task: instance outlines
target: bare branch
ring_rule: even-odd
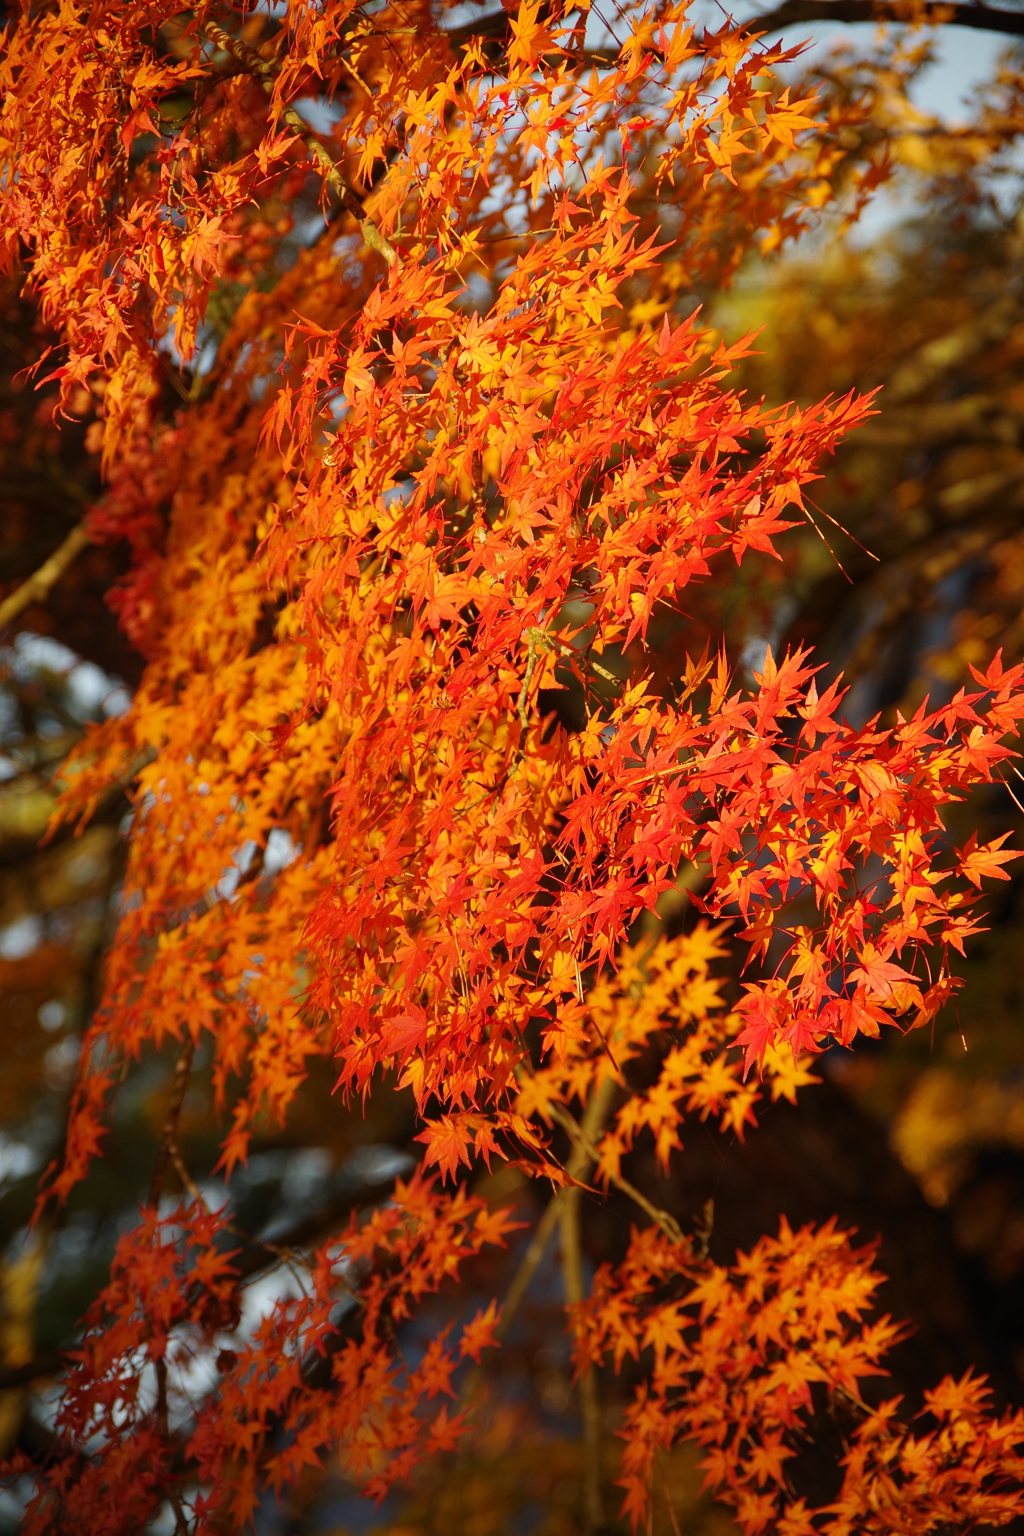
[[[25,582],[0,603],[0,632],[32,604],[45,601],[52,589],[84,549],[93,542],[80,522],[69,533],[61,544]]]
[[[746,19],[738,25],[738,32],[765,34],[796,26],[801,27],[815,22],[874,23],[909,24],[905,0],[784,0],[784,3],[769,11]],[[937,0],[924,0],[918,14],[925,23],[955,25],[1013,36],[1024,36],[1024,12],[990,8],[981,4],[961,3],[942,4]]]

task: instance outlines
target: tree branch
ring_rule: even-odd
[[[0,1264],[0,1340],[7,1368],[16,1368],[31,1356],[37,1300],[47,1254],[47,1233],[38,1230],[23,1241],[20,1252],[13,1253]],[[0,1394],[0,1458],[6,1459],[20,1431],[24,1407],[24,1390]]]
[[[191,1036],[186,1036],[179,1051],[172,1083],[171,1096],[152,1178],[148,1199],[149,1206],[154,1208],[159,1206],[167,1169],[177,1153],[177,1127],[191,1071],[195,1047]],[[166,1357],[162,1355],[154,1362],[157,1385],[156,1418],[158,1432],[162,1441],[169,1441],[167,1377]],[[187,1536],[187,1527],[178,1492],[172,1488],[168,1493],[175,1518],[176,1536]]]
[[[60,545],[26,581],[0,603],[0,631],[32,604],[45,601],[53,587],[61,578],[82,551],[93,542],[80,522],[69,533]]]
[[[609,1175],[610,1182],[643,1210],[672,1241],[683,1244],[689,1241],[675,1217],[668,1212],[656,1206],[643,1195],[641,1191],[620,1175]],[[551,1107],[552,1116],[568,1133],[574,1142],[578,1151],[582,1153],[591,1165],[597,1162],[599,1154],[592,1138],[588,1132],[585,1118],[582,1125],[578,1124],[572,1115],[561,1106],[553,1103]]]
[[[67,1363],[66,1357],[62,1351],[54,1349],[39,1352],[31,1359],[22,1363],[0,1367],[0,1393],[31,1384],[45,1377],[59,1375],[64,1369]]]
[[[821,21],[850,23],[879,22],[907,25],[909,20],[905,0],[786,0],[772,10],[743,20],[738,26],[738,32],[764,34]],[[920,19],[929,24],[955,25],[1012,36],[1024,36],[1024,12],[990,8],[982,4],[960,3],[941,4],[938,0],[924,0],[919,13]]]
[[[908,24],[906,0],[783,0],[782,5],[734,23],[739,35],[748,33],[767,34],[790,27],[801,27],[817,22]],[[1024,36],[1024,12],[992,8],[982,4],[956,3],[943,4],[940,0],[924,0],[920,16],[926,23],[955,25],[1012,36]],[[503,54],[510,35],[509,14],[503,10],[482,16],[446,32],[445,36],[452,47],[459,53],[476,40],[485,44],[485,56],[493,63]],[[614,47],[583,50],[572,56],[585,66],[610,67],[618,61],[620,50]]]
[[[955,368],[967,362],[988,346],[999,345],[1020,321],[1020,304],[1013,293],[1003,296],[963,325],[930,340],[905,359],[885,381],[883,400],[886,405],[903,404],[915,399],[942,381]]]
[[[534,1232],[530,1242],[502,1303],[501,1316],[493,1331],[498,1342],[502,1342],[507,1335],[519,1306],[544,1256],[560,1216],[563,1191],[559,1190],[553,1196],[546,1207]],[[473,1373],[474,1385],[478,1382],[481,1373],[479,1369]],[[472,1397],[472,1390],[467,1390],[466,1397]]]
[[[148,1199],[149,1207],[155,1207],[159,1205],[168,1166],[172,1161],[177,1148],[177,1127],[190,1076],[195,1047],[191,1036],[186,1036],[179,1051],[172,1082],[171,1096],[153,1174]]]
[[[361,198],[345,181],[329,153],[299,114],[290,104],[281,107],[282,118],[303,140],[326,180],[345,208],[357,221],[366,244],[380,254],[390,266],[397,261],[397,253],[372,220],[367,217]],[[230,35],[212,21],[207,21],[203,28],[206,36],[219,47],[239,61],[259,81],[268,97],[273,97],[273,85],[277,71],[243,41]]]
[[[495,1340],[502,1342],[508,1333],[517,1310],[544,1257],[548,1244],[561,1215],[562,1203],[566,1191],[564,1187],[554,1194],[543,1213],[503,1301],[500,1318],[494,1329]],[[610,1076],[603,1079],[587,1106],[581,1127],[576,1127],[586,1144],[575,1144],[566,1168],[570,1180],[576,1184],[586,1178],[596,1158],[593,1148],[593,1138],[599,1136],[620,1085]],[[472,1403],[483,1380],[483,1368],[477,1365],[467,1378],[462,1391],[462,1403]]]
[[[507,1335],[514,1315],[542,1259],[561,1212],[564,1189],[556,1193],[546,1208],[503,1303],[500,1321],[494,1330],[499,1342]],[[593,1148],[593,1138],[599,1136],[619,1086],[613,1077],[605,1077],[590,1100],[584,1115],[582,1127],[577,1127],[582,1140],[576,1144],[565,1169],[572,1184],[580,1182],[588,1176],[597,1156]]]
[[[601,1419],[596,1373],[588,1360],[579,1365],[578,1389],[584,1440],[584,1536],[593,1536],[604,1524],[601,1488]],[[573,1307],[584,1300],[581,1221],[581,1189],[578,1184],[564,1190],[560,1201],[562,1265],[566,1304]]]
[[[921,446],[946,445],[961,441],[988,441],[1014,444],[1020,439],[1024,414],[993,395],[975,394],[952,399],[885,409],[885,398],[883,393],[881,414],[858,426],[854,440],[857,446],[869,445],[877,448],[907,449]]]
[[[362,1185],[337,1197],[281,1234],[274,1243],[265,1242],[232,1223],[224,1223],[227,1230],[245,1245],[232,1262],[232,1267],[239,1281],[247,1280],[302,1246],[322,1239],[337,1230],[339,1222],[371,1194],[370,1187]],[[40,1350],[31,1360],[14,1366],[0,1366],[0,1392],[26,1385],[47,1377],[60,1375],[68,1363],[63,1350]],[[202,1197],[181,1157],[174,1137],[167,1144],[167,1164],[174,1167],[183,1185],[192,1198]],[[394,1179],[388,1179],[373,1187],[373,1191],[382,1200],[387,1198],[394,1184]]]

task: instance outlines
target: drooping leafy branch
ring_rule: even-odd
[[[949,848],[942,810],[994,776],[1024,715],[1024,672],[993,660],[972,691],[887,728],[843,723],[839,687],[817,692],[810,656],[768,657],[750,688],[724,655],[683,658],[669,689],[652,680],[650,626],[730,561],[774,554],[824,456],[871,412],[862,396],[773,411],[735,391],[728,377],[751,343],[728,346],[675,304],[686,286],[727,280],[748,248],[797,235],[836,187],[859,200],[889,169],[853,131],[866,101],[793,101],[773,72],[793,56],[729,26],[699,35],[678,3],[619,7],[613,46],[587,47],[585,11],[525,4],[509,11],[500,55],[423,4],[291,3],[279,19],[150,2],[38,10],[8,22],[3,70],[4,244],[64,342],[51,377],[92,390],[109,488],[84,523],[90,540],[127,539],[134,560],[113,601],[148,665],[129,714],[89,733],[69,765],[59,817],[85,821],[114,781],[137,783],[121,922],[83,1050],[63,1160],[50,1171],[44,1198],[64,1201],[99,1150],[110,1101],[128,1064],[167,1039],[208,1052],[217,1100],[229,1117],[220,1166],[245,1160],[254,1124],[287,1117],[311,1057],[330,1056],[347,1092],[373,1094],[389,1076],[414,1091],[426,1167],[367,1219],[297,1258],[303,1289],[246,1333],[236,1233],[191,1184],[169,1119],[161,1154],[191,1198],[168,1212],[155,1199],[123,1244],[72,1365],[27,1530],[139,1530],[168,1500],[180,1529],[215,1531],[331,1453],[378,1494],[466,1430],[471,1412],[437,1409],[460,1362],[501,1337],[496,1303],[407,1366],[395,1337],[413,1308],[510,1227],[458,1182],[463,1170],[500,1156],[563,1188],[598,1172],[653,1222],[575,1311],[581,1364],[651,1349],[654,1371],[625,1418],[627,1510],[643,1514],[655,1447],[685,1434],[706,1447],[710,1476],[749,1530],[936,1529],[941,1523],[1007,1520],[1018,1506],[1020,1419],[987,1416],[973,1383],[937,1388],[935,1435],[915,1439],[858,1390],[896,1333],[861,1320],[875,1289],[866,1258],[833,1229],[779,1234],[725,1272],[622,1172],[621,1161],[648,1130],[666,1169],[693,1114],[742,1131],[763,1092],[794,1096],[822,1046],[928,1021],[956,987],[951,958],[976,928],[979,887],[1013,854],[998,841]],[[815,1511],[789,1494],[786,1467],[816,1383],[849,1396],[862,1418],[840,1502]],[[635,932],[687,866],[707,872],[696,902],[722,924],[646,949]],[[754,967],[733,1010],[710,971],[731,924]],[[571,678],[586,700],[583,726],[570,731],[550,702]],[[628,1068],[642,1049],[660,1052],[656,1080],[641,1089]],[[329,132],[301,117],[311,95],[330,108]],[[570,1198],[560,1209],[567,1255],[574,1242]],[[211,317],[231,294],[236,307],[217,333]],[[267,866],[275,833],[291,856]],[[318,234],[294,240],[303,213]]]

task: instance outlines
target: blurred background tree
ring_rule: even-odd
[[[1024,205],[1019,138],[1024,125],[1024,58],[1015,44],[958,124],[913,105],[913,90],[930,60],[934,34],[901,28],[878,33],[861,52],[819,56],[793,88],[817,87],[833,104],[837,127],[833,173],[821,186],[822,226],[793,246],[744,263],[728,288],[728,229],[717,267],[695,274],[671,258],[637,289],[626,327],[702,305],[728,339],[762,327],[758,353],[743,365],[745,387],[775,403],[879,386],[878,414],[824,467],[816,523],[789,534],[782,563],[718,572],[685,612],[664,612],[657,637],[667,687],[685,655],[724,626],[735,663],[756,670],[767,646],[813,645],[828,674],[845,673],[848,717],[857,723],[951,696],[1001,646],[1011,662],[1024,656]],[[58,1220],[25,1239],[37,1176],[58,1150],[79,1035],[99,990],[105,947],[114,928],[130,799],[113,792],[83,836],[44,836],[62,761],[88,721],[121,712],[143,666],[106,600],[128,560],[118,545],[81,552],[39,602],[4,604],[0,689],[0,1448],[46,1454],[49,1380],[150,1181],[173,1058],[144,1059],[121,1093],[107,1150]],[[902,1385],[912,1391],[975,1361],[990,1373],[1001,1400],[1024,1400],[1024,873],[1016,873],[992,908],[990,930],[969,950],[961,998],[927,1031],[829,1053],[798,1107],[775,1104],[744,1144],[709,1131],[693,1134],[675,1176],[671,1205],[684,1213],[714,1201],[711,1250],[726,1260],[786,1216],[795,1224],[832,1215],[881,1240],[887,1309],[917,1324],[896,1361]],[[581,1447],[562,1331],[550,1323],[564,1302],[553,1259],[518,1318],[482,1445],[375,1512],[335,1476],[313,1473],[294,1500],[260,1509],[261,1531],[566,1532],[580,1529]],[[412,1105],[398,1092],[344,1110],[326,1067],[314,1068],[285,1137],[267,1126],[229,1188],[239,1226],[263,1240],[292,1245],[326,1232],[355,1206],[375,1200],[414,1162]],[[90,428],[94,402],[83,389],[77,420],[53,420],[54,395],[25,376],[50,342],[30,304],[10,288],[0,296],[0,592],[10,597],[66,539],[101,488]],[[658,1529],[724,1533],[730,1517],[702,1501],[692,1459],[684,1451],[666,1460]],[[950,817],[950,831],[1024,832],[1024,779],[1015,776]],[[221,1131],[198,1069],[179,1124],[191,1168],[212,1169]],[[586,1231],[591,1263],[620,1250],[630,1213],[613,1199]],[[854,219],[874,185],[889,180],[902,215],[868,237]],[[304,241],[301,197],[268,265],[283,269]],[[691,922],[696,870],[661,909],[667,928]],[[532,1200],[527,1182],[508,1167],[482,1181],[494,1198]],[[245,288],[220,291],[210,316],[213,341]],[[642,1188],[657,1176],[652,1154],[634,1152],[628,1177]],[[0,1501],[0,1522],[17,1529],[18,1490]],[[159,409],[169,418],[182,404],[170,373]],[[519,1254],[487,1259],[486,1290]],[[844,114],[868,104],[868,128],[843,129]],[[609,1429],[614,1429],[618,1386],[601,1390]],[[291,855],[284,833],[262,868]],[[248,1291],[284,1283],[280,1264]],[[572,716],[572,692],[549,703]],[[243,860],[220,894],[247,875]]]

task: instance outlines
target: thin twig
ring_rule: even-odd
[[[853,580],[844,567],[822,531],[815,522],[807,508],[801,505],[800,509],[804,517],[818,537],[832,558],[840,572],[850,585],[854,585]]]
[[[536,665],[538,644],[544,640],[544,632],[535,627],[529,627],[526,632],[528,647],[527,663],[517,703],[517,712],[524,734],[528,730],[529,722],[527,707],[529,688]]]
[[[327,182],[350,214],[358,221],[365,243],[380,254],[390,266],[396,263],[397,253],[375,224],[366,214],[362,199],[344,179],[331,156],[294,107],[281,104],[280,109],[283,119],[305,143]],[[219,47],[230,54],[258,79],[268,97],[272,98],[277,70],[241,39],[233,37],[212,21],[206,21],[203,29],[207,37]]]
[[[183,1187],[195,1204],[202,1206],[205,1210],[209,1210],[207,1203],[200,1190],[196,1184],[180,1153],[176,1139],[171,1139],[169,1146],[169,1159]],[[230,1227],[229,1222],[224,1225]]]
[[[673,1530],[674,1536],[681,1536],[679,1524],[665,1471],[658,1456],[655,1451],[655,1464],[661,1478],[665,1499],[668,1509]]]
[[[601,1416],[596,1374],[589,1361],[584,1361],[580,1367],[577,1386],[579,1397],[584,1440],[584,1530],[587,1536],[599,1531],[604,1522],[601,1488]],[[582,1191],[578,1184],[564,1189],[560,1202],[560,1231],[564,1288],[567,1307],[579,1305],[584,1299],[581,1222],[580,1206]]]
[[[619,1174],[608,1173],[609,1181],[643,1210],[672,1241],[682,1244],[689,1244],[689,1240],[677,1221],[670,1213],[656,1206],[634,1186]],[[568,1133],[578,1149],[594,1164],[598,1161],[599,1153],[584,1125],[580,1125],[570,1113],[558,1104],[552,1102],[550,1109],[552,1116]]]
[[[293,1262],[296,1256],[294,1247],[267,1242],[254,1236],[219,1213],[222,1230],[237,1237],[250,1247],[262,1250],[276,1260],[286,1263],[294,1270]],[[210,1207],[191,1174],[181,1155],[176,1140],[172,1140],[169,1149],[169,1160],[185,1190],[193,1201],[209,1213]],[[239,1273],[239,1279],[247,1278]],[[354,1299],[358,1300],[354,1293],[350,1292]]]
[[[177,1129],[191,1071],[195,1048],[192,1037],[187,1035],[180,1048],[173,1076],[170,1100],[155,1164],[147,1203],[151,1208],[159,1205],[167,1170],[177,1149]]]
[[[704,1203],[701,1220],[695,1225],[695,1234],[697,1241],[696,1251],[699,1259],[703,1260],[708,1257],[711,1241],[714,1231],[715,1205],[714,1199],[709,1197]]]
[[[336,1231],[343,1215],[347,1216],[363,1196],[370,1204],[384,1195],[385,1186],[362,1186],[357,1192],[336,1203],[330,1203],[311,1217],[303,1217],[276,1243],[257,1238],[230,1220],[220,1219],[223,1229],[240,1239],[248,1249],[232,1262],[240,1283],[253,1278],[271,1262],[290,1262],[291,1258],[302,1246],[321,1241],[325,1236]],[[45,1350],[39,1352],[33,1359],[17,1366],[0,1367],[0,1393],[60,1373],[67,1361],[61,1350]],[[174,1142],[168,1149],[168,1163],[175,1168],[183,1186],[192,1198],[203,1198]]]
[[[499,1343],[507,1336],[516,1312],[543,1259],[559,1218],[565,1191],[563,1187],[553,1195],[541,1217],[504,1299],[499,1320],[493,1331]],[[592,1096],[585,1112],[580,1130],[592,1148],[594,1137],[599,1136],[618,1090],[618,1084],[614,1078],[605,1076]],[[595,1158],[581,1146],[576,1145],[565,1168],[571,1184],[579,1183],[587,1177]],[[468,1376],[463,1388],[462,1401],[469,1404],[476,1396],[483,1379],[483,1369],[478,1366]]]
[[[591,1020],[603,1048],[617,1076],[622,1078],[623,1074],[617,1061],[595,1015],[591,1015]],[[584,990],[581,970],[577,954],[574,951],[573,958],[577,999],[580,1004],[584,1004]],[[570,942],[576,944],[571,926],[567,931]]]
[[[186,1036],[179,1051],[172,1081],[171,1094],[149,1192],[148,1205],[153,1209],[159,1206],[168,1165],[181,1162],[177,1147],[177,1129],[191,1071],[195,1047],[191,1036]],[[157,1385],[156,1419],[158,1432],[163,1442],[169,1440],[166,1356],[162,1356],[155,1361]],[[189,1528],[180,1497],[176,1489],[170,1488],[168,1495],[174,1514],[176,1536],[188,1536]]]
[[[44,602],[52,589],[85,548],[93,542],[80,522],[68,534],[62,543],[24,583],[0,603],[0,631],[32,604]]]

